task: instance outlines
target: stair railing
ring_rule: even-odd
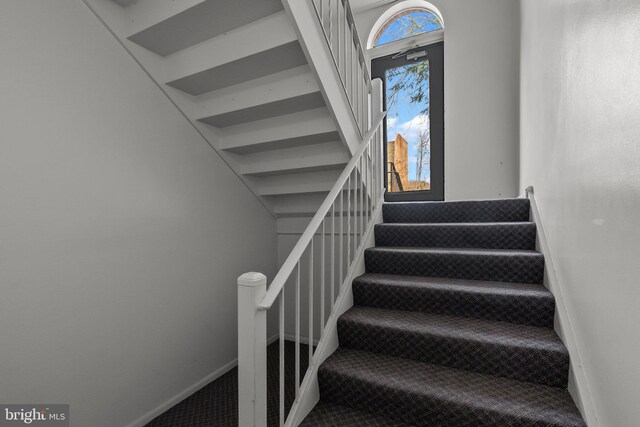
[[[356,27],[352,11],[348,0],[312,0],[315,11],[322,28],[333,59],[353,114],[359,129],[361,137],[368,130],[369,112],[368,96],[371,89],[371,81],[364,53]]]
[[[382,110],[382,82],[378,79],[373,81],[372,106],[377,112],[370,128],[365,134],[360,145],[334,185],[267,289],[267,279],[262,273],[246,273],[238,278],[238,329],[239,338],[238,355],[239,377],[239,426],[244,427],[267,426],[267,343],[267,313],[278,300],[278,332],[271,339],[279,339],[279,426],[292,425],[285,413],[285,339],[292,341],[294,346],[295,404],[301,397],[301,385],[309,382],[313,368],[319,361],[313,345],[322,346],[326,324],[335,317],[336,302],[348,281],[357,254],[365,243],[364,236],[374,219],[373,214],[382,201],[384,190],[382,125],[385,114]],[[301,343],[306,344],[308,368],[301,384]],[[301,311],[302,290],[306,296],[306,314]],[[314,300],[318,292],[320,301]]]

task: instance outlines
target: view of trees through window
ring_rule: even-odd
[[[385,75],[386,83],[388,177],[388,191],[430,190],[431,174],[430,160],[431,160],[429,106],[429,61],[422,59],[410,64],[387,70]],[[437,15],[425,9],[409,9],[392,17],[381,29],[374,40],[377,46],[444,28]]]
[[[429,107],[429,68],[428,60],[418,64],[412,64],[388,70],[386,74],[387,119],[387,147],[389,180],[388,187],[389,191],[403,191],[430,190],[431,172],[430,163],[431,157]],[[415,69],[420,67],[419,74]]]
[[[438,16],[429,10],[423,9],[407,9],[389,19],[385,25],[379,30],[374,40],[374,46],[378,46],[415,36],[419,34],[435,31],[443,28],[442,22]]]

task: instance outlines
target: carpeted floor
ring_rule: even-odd
[[[237,367],[230,371],[191,396],[176,405],[147,424],[147,427],[231,427],[238,425],[238,380]],[[277,341],[268,347],[267,357],[268,373],[268,426],[277,426],[279,421],[278,412],[279,380],[279,345]],[[285,341],[285,408],[286,414],[290,409],[295,397],[295,346],[293,342]],[[301,380],[306,371],[308,363],[308,346],[301,344],[300,349]]]

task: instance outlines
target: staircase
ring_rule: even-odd
[[[83,0],[116,37],[206,141],[223,159],[270,212],[277,217],[313,216],[351,157],[351,153],[342,139],[332,113],[327,107],[320,85],[303,49],[293,19],[285,10],[281,0],[106,0]]]
[[[266,415],[266,312],[279,300],[280,390],[279,423],[293,426],[295,417],[285,418],[284,367],[285,318],[295,320],[295,410],[302,414],[315,380],[315,370],[331,345],[341,304],[346,300],[343,283],[349,283],[359,268],[357,255],[364,247],[382,199],[381,85],[373,90],[348,1],[324,0],[82,0],[200,135],[276,218],[314,216],[267,291],[266,278],[253,273],[239,280],[239,397],[241,425],[262,425]],[[339,348],[320,365],[317,375],[321,399],[301,425],[380,426],[424,425],[433,426],[585,426],[567,390],[569,363],[568,351],[553,330],[554,298],[543,286],[544,258],[535,249],[535,226],[529,222],[528,200],[444,203],[400,203],[383,205],[384,223],[375,226],[376,247],[365,250],[366,273],[352,281],[354,306],[338,318]],[[301,321],[300,276],[305,264],[311,266],[304,289],[308,289],[308,341],[319,328],[318,354],[310,347],[311,366],[302,380],[298,369]],[[325,314],[325,270],[330,267],[331,289],[340,291]],[[294,313],[287,311],[284,303],[285,283],[296,301]],[[313,281],[321,288],[320,310],[314,310]],[[319,259],[314,271],[314,241]]]
[[[383,206],[384,222],[375,227],[376,246],[365,251],[366,273],[353,280],[353,306],[338,319],[339,348],[319,367],[320,401],[300,425],[308,426],[586,426],[567,389],[569,366],[568,351],[553,329],[555,304],[553,296],[543,285],[544,257],[535,251],[536,227],[529,220],[529,202],[526,198],[508,200],[422,203],[388,203]]]

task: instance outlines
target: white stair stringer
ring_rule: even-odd
[[[313,215],[351,156],[331,109],[327,108],[323,86],[318,83],[317,75],[307,62],[308,55],[299,39],[299,33],[280,0],[112,0],[82,0],[175,106],[269,211],[276,217],[305,217]]]

